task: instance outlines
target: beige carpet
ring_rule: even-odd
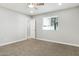
[[[77,47],[76,47],[65,45],[54,43],[52,43],[44,41],[31,39],[29,39],[24,41],[23,41],[8,45],[1,47],[0,48],[0,55],[3,56],[78,56],[79,54],[79,48]]]

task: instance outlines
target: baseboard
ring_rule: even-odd
[[[26,39],[35,39],[35,38],[30,36]]]
[[[10,42],[9,42],[2,44],[0,44],[0,46],[3,46],[11,44],[18,42],[25,40],[27,39],[25,38],[23,39],[18,40]]]
[[[63,42],[55,41],[46,39],[40,38],[36,38],[37,40],[41,40],[51,42],[60,43],[58,44],[63,44],[71,46],[79,47],[79,45],[78,44],[74,44]]]
[[[73,44],[62,42],[50,40],[41,38],[32,38],[34,39],[46,41],[51,42],[60,43],[58,44],[63,44],[71,46],[79,47],[79,45],[75,44]],[[25,38],[20,40],[9,42],[2,44],[0,44],[0,46],[4,46],[7,45],[18,42],[25,40],[27,39]],[[29,38],[31,38],[30,36]]]

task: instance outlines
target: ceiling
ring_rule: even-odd
[[[32,16],[35,15],[46,13],[55,11],[68,8],[75,7],[75,6],[79,6],[79,3],[62,3],[62,5],[58,5],[58,3],[45,3],[45,5],[40,7],[37,9],[36,10],[31,8],[28,8],[27,3],[0,3],[0,6],[14,11],[28,15]],[[30,13],[30,11],[33,11],[33,13]]]

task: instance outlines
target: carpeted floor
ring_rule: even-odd
[[[23,41],[8,45],[0,47],[0,55],[3,56],[79,56],[79,48],[77,47],[70,46],[61,44],[48,42],[39,40],[29,39],[24,41]]]

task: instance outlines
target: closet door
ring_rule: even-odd
[[[30,38],[35,38],[35,19],[31,19],[33,20],[30,20]]]

